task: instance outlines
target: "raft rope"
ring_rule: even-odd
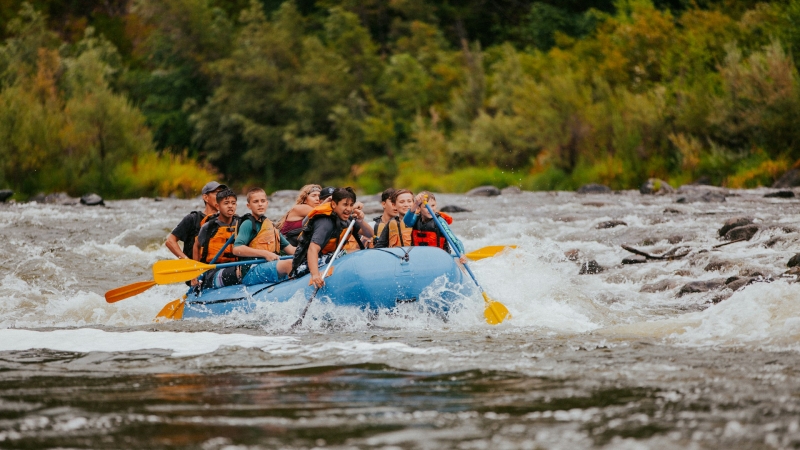
[[[398,258],[402,261],[407,262],[409,262],[410,256],[410,251],[414,249],[413,245],[411,248],[410,246],[408,251],[406,251],[404,247],[394,247],[400,249],[404,252],[404,256],[400,256],[382,248],[374,248],[374,250],[378,250],[389,254]]]

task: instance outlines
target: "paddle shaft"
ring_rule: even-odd
[[[332,257],[326,266],[321,278],[324,280],[333,264],[334,261],[340,252],[344,244],[348,239],[355,223],[355,219],[352,219],[344,235],[340,241]],[[321,286],[316,288],[314,292],[310,297],[299,318],[289,329],[292,330],[301,325],[304,318],[312,302],[321,288]]]
[[[462,255],[457,247],[439,221],[431,207],[424,201],[424,205],[431,215],[434,222],[440,232],[446,239],[450,247],[456,254],[460,259]],[[484,292],[483,288],[481,287],[472,271],[465,262],[463,265],[481,292]]]

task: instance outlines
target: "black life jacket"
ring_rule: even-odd
[[[298,237],[298,242],[292,262],[292,270],[289,276],[295,276],[298,267],[307,261],[307,255],[316,224],[322,220],[329,220],[333,222],[334,226],[331,232],[326,238],[326,244],[320,249],[320,255],[322,255],[334,252],[347,227],[342,225],[341,220],[337,217],[328,203],[317,206],[313,209],[304,220],[302,231]],[[353,233],[358,245],[364,248],[357,231]]]
[[[450,252],[450,248],[446,238],[439,229],[434,220],[429,220],[423,223],[422,217],[419,217],[412,230],[412,246],[425,246],[438,247],[449,253]],[[445,220],[437,212],[437,215],[438,220]]]
[[[207,221],[207,232],[205,241],[197,243],[200,250],[199,261],[205,263],[209,263],[212,258],[225,246],[225,250],[215,262],[216,263],[232,262],[237,261],[237,257],[233,254],[233,241],[226,246],[227,241],[230,237],[235,235],[239,218],[234,216],[230,225],[221,225],[215,217]]]

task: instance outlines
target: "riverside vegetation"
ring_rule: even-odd
[[[39,191],[65,190],[76,195],[91,189],[109,197],[176,194],[193,196],[210,177],[220,176],[236,185],[258,184],[270,189],[297,187],[311,180],[354,185],[371,194],[389,185],[444,191],[464,191],[479,184],[513,185],[528,189],[572,189],[590,181],[630,189],[651,176],[679,185],[701,177],[732,188],[767,185],[800,160],[800,95],[797,66],[800,53],[800,0],[758,2],[747,0],[666,1],[616,0],[457,2],[410,0],[261,0],[89,0],[82,2],[39,0],[32,4],[0,0],[0,186],[15,189],[23,198]]]

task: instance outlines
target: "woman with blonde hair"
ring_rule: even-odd
[[[297,237],[302,232],[303,220],[314,207],[319,206],[320,202],[320,193],[322,189],[320,185],[314,184],[304,185],[299,193],[295,204],[276,225],[291,244],[297,246]]]

